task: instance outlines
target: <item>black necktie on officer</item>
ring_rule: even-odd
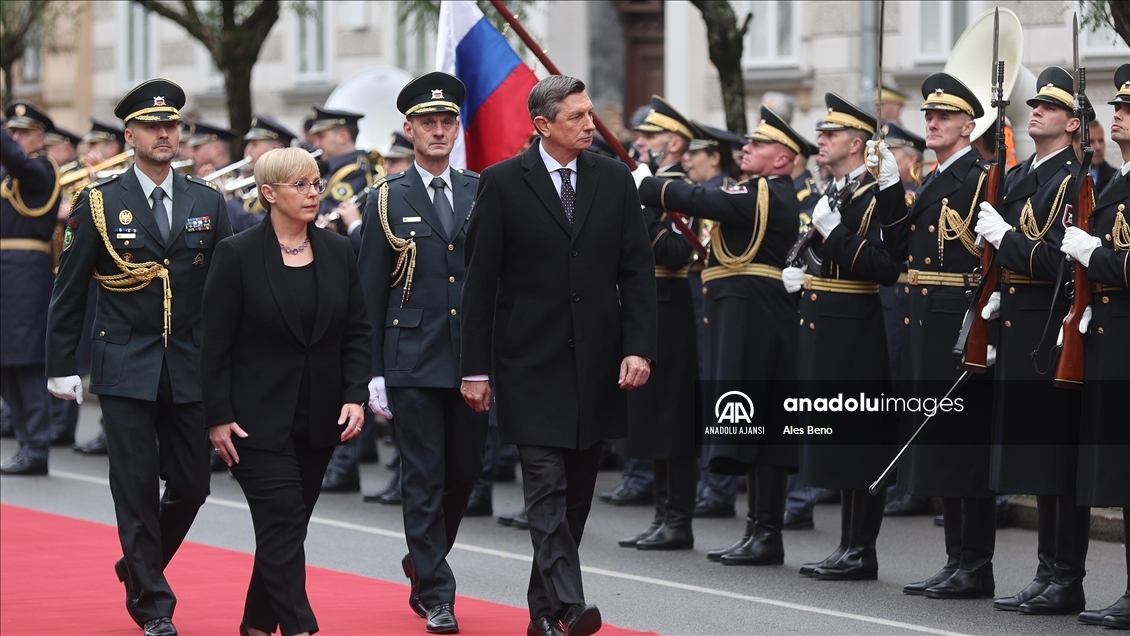
[[[434,177],[430,185],[434,190],[433,206],[443,225],[445,231],[449,238],[453,238],[453,229],[455,226],[453,209],[445,193],[446,182],[440,177]]]
[[[151,195],[153,202],[153,213],[163,241],[167,241],[170,233],[170,223],[167,209],[163,201],[165,197],[165,193],[159,185],[153,191]]]

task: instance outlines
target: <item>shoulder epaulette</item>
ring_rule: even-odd
[[[680,179],[686,177],[685,173],[677,171],[665,171],[661,172],[657,172],[654,176],[658,178]]]
[[[469,177],[478,179],[480,175],[478,173],[465,169],[456,169],[460,174]]]
[[[194,183],[202,186],[206,186],[218,192],[219,190],[217,186],[210,181],[205,180],[194,175],[187,175],[186,178],[190,183]]]
[[[853,194],[851,198],[853,200],[857,199],[870,189],[877,184],[877,181],[873,181],[859,187]]]
[[[389,174],[381,178],[378,182],[374,184],[374,189],[385,183],[394,181],[404,177],[408,173],[404,172],[393,174]]]

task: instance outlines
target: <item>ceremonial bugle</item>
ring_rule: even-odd
[[[492,5],[551,74],[558,75],[563,75],[545,53],[501,0],[491,0]],[[707,251],[686,221],[686,217],[682,213],[666,210],[667,214],[681,234],[699,256],[705,261],[707,257]],[[599,118],[594,112],[594,124],[604,139],[621,160],[632,170],[636,170],[637,164]]]
[[[204,181],[209,182],[214,181],[222,176],[240,169],[252,162],[250,157],[244,157],[244,158],[214,171],[203,178]]]
[[[1054,385],[1060,388],[1082,389],[1084,380],[1084,348],[1083,335],[1079,331],[1080,321],[1091,300],[1091,290],[1086,267],[1075,261],[1072,282],[1073,293],[1072,304],[1062,324],[1063,342],[1055,374]],[[1094,152],[1090,145],[1085,80],[1086,69],[1080,66],[1078,46],[1078,18],[1077,13],[1074,17],[1074,55],[1076,68],[1075,79],[1075,115],[1080,121],[1082,162],[1079,174],[1083,178],[1072,220],[1067,218],[1068,223],[1089,234],[1094,202],[1091,168]]]
[[[980,267],[981,279],[964,319],[952,352],[958,366],[964,370],[976,373],[985,373],[988,367],[988,320],[982,317],[982,312],[999,283],[999,270],[994,261],[994,248],[982,237],[978,237],[977,243],[982,249]],[[1005,140],[1005,113],[1009,102],[1004,95],[1004,61],[999,59],[999,11],[994,16],[993,60],[992,77],[992,99],[991,106],[997,109],[996,140],[996,155],[987,177],[986,200],[995,208],[999,207],[1004,188],[1007,148]]]
[[[347,202],[360,207],[363,205],[371,191],[380,184],[374,184],[353,195]],[[332,223],[340,219],[340,215],[335,209],[315,222],[316,227],[321,228],[327,227]]]
[[[90,182],[92,174],[96,175],[101,172],[124,166],[133,156],[135,150],[129,149],[82,170],[76,169],[63,174],[59,179],[59,185],[66,192],[72,192],[80,189]]]

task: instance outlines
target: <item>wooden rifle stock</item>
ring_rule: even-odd
[[[1073,290],[1074,294],[1071,307],[1063,323],[1063,342],[1055,374],[1054,385],[1060,388],[1082,389],[1084,378],[1084,348],[1083,335],[1079,331],[1080,321],[1091,300],[1091,290],[1086,267],[1076,261],[1073,273]],[[1094,202],[1092,181],[1088,170],[1080,188],[1078,202],[1075,213],[1074,226],[1089,234]]]
[[[988,367],[988,320],[982,317],[982,311],[987,304],[993,292],[997,290],[999,282],[999,269],[994,262],[994,248],[985,240],[982,246],[981,263],[980,267],[982,278],[977,290],[977,296],[967,310],[959,336],[954,348],[954,354],[960,368],[975,373],[985,373]],[[999,186],[1004,181],[1000,177],[1004,167],[998,163],[991,167],[987,178],[986,193],[986,200],[995,207],[999,204],[1000,197]]]

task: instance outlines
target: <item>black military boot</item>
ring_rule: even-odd
[[[943,568],[926,580],[903,586],[903,594],[923,596],[926,590],[942,584],[956,572],[960,565],[961,553],[961,532],[963,519],[960,498],[942,498],[943,510],[943,519],[944,541],[947,560]]]
[[[1085,624],[1098,625],[1105,625],[1104,620],[1111,616],[1111,623],[1108,627],[1119,629],[1130,629],[1130,541],[1124,541],[1125,555],[1125,565],[1127,569],[1127,582],[1126,593],[1110,606],[1100,610],[1090,610],[1082,612],[1078,617],[1078,621]],[[1124,537],[1130,537],[1130,516],[1124,509]]]
[[[850,538],[852,511],[850,490],[842,490],[841,495],[841,533],[840,542],[836,550],[822,561],[803,564],[799,571],[799,575],[812,578],[816,569],[829,566],[839,561],[847,549]]]
[[[754,532],[750,541],[736,550],[720,557],[723,565],[781,565],[784,561],[782,530],[787,489],[787,468],[762,464],[756,467],[756,480],[754,510]]]
[[[882,524],[885,500],[885,491],[880,491],[879,495],[871,496],[865,488],[850,491],[852,507],[851,536],[849,540],[848,548],[836,563],[815,569],[813,576],[822,580],[877,580],[878,567],[876,549],[876,541]]]
[[[747,487],[747,506],[746,527],[743,535],[739,540],[727,547],[709,551],[707,555],[708,559],[712,561],[719,562],[723,555],[739,549],[752,539],[755,524],[754,511],[755,510],[756,488],[752,486],[756,480],[755,469],[751,467],[747,475],[747,483],[751,487]]]
[[[666,512],[668,500],[668,477],[667,462],[658,460],[652,463],[654,476],[653,485],[655,513],[652,522],[645,530],[638,534],[620,539],[618,545],[625,548],[636,548],[638,542],[649,537],[659,530],[666,518]]]
[[[1056,498],[1052,496],[1037,496],[1038,534],[1038,567],[1034,580],[1018,593],[1010,597],[996,599],[993,605],[995,609],[1006,611],[1018,611],[1021,605],[1037,597],[1053,581],[1056,538]]]
[[[697,481],[697,459],[692,458],[656,461],[656,465],[665,464],[667,481],[667,501],[665,509],[665,521],[657,531],[648,537],[639,540],[635,547],[641,550],[686,550],[693,549],[694,541],[692,523]],[[659,480],[659,472],[655,477]]]
[[[1051,615],[1077,614],[1085,610],[1086,602],[1083,586],[1083,579],[1085,575],[1085,564],[1089,543],[1090,508],[1077,506],[1073,494],[1057,497],[1057,522],[1056,551],[1053,580],[1038,596],[1022,604],[1019,609],[1022,614]]]
[[[925,594],[928,598],[947,599],[993,598],[995,590],[992,562],[995,546],[995,497],[961,499],[962,519],[960,546],[960,566],[949,579],[926,590]]]

